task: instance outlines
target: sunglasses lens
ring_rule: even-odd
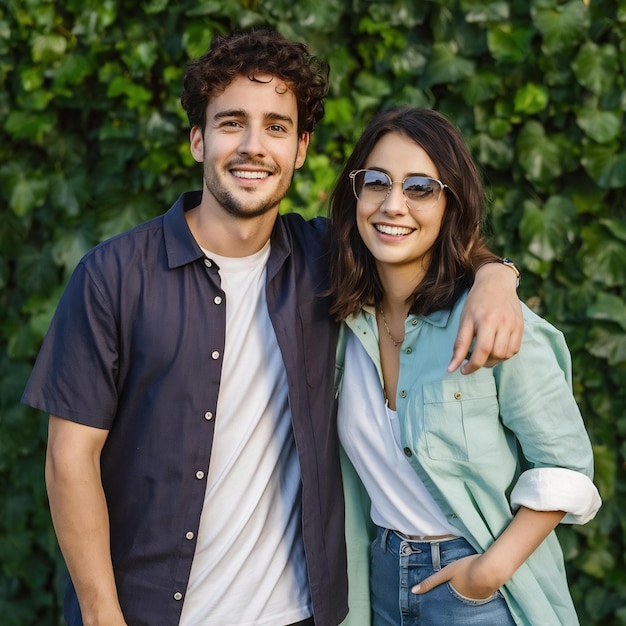
[[[435,180],[424,177],[409,177],[404,181],[403,190],[407,200],[417,203],[431,202],[433,200],[437,197],[441,189],[440,185]]]
[[[370,170],[366,170],[359,173],[356,182],[358,197],[364,201],[381,201],[385,198],[391,187],[391,183],[387,175],[381,172]]]

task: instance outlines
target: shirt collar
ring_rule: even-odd
[[[422,315],[415,316],[410,314],[407,318],[407,320],[416,319],[437,327],[446,327],[451,314],[451,310],[438,310],[424,316]],[[376,315],[376,308],[370,304],[363,307],[361,315],[367,318],[374,319]],[[346,320],[349,326],[353,326],[360,315],[356,315]]]
[[[168,261],[168,265],[170,269],[185,265],[205,256],[203,252],[193,236],[185,218],[185,212],[199,205],[202,197],[202,191],[198,190],[183,193],[165,214],[163,224],[165,245]],[[279,215],[274,226],[271,237],[272,252],[268,266],[268,273],[272,275],[277,272],[291,251],[287,229]]]
[[[205,255],[204,254],[192,234],[186,221],[184,213],[200,204],[202,192],[197,191],[183,193],[169,210],[165,213],[163,225],[165,245],[169,268],[172,269],[192,262]]]

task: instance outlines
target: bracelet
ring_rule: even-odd
[[[519,288],[521,272],[520,271],[515,264],[510,258],[502,257],[500,261],[504,266],[508,267],[513,270],[516,276],[516,288]]]

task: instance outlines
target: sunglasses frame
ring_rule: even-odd
[[[364,168],[350,172],[349,176],[352,181],[352,188],[354,195],[358,201],[365,202],[369,204],[375,204],[382,205],[390,195],[394,184],[401,183],[403,195],[407,207],[415,209],[429,209],[436,205],[441,196],[441,192],[445,189],[450,189],[448,186],[438,179],[432,177],[412,175],[407,177],[401,181],[393,181],[389,175],[385,172],[378,170]],[[356,177],[362,172],[372,172],[384,176],[389,182],[389,187],[385,196],[380,202],[374,203],[363,200],[359,197],[356,187]],[[410,200],[406,195],[404,185],[410,178],[418,178],[434,182],[438,184],[440,188],[439,193],[432,203],[427,206],[416,206],[414,200]]]

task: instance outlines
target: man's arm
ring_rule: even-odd
[[[105,625],[110,626],[122,626],[126,624],[119,604],[113,572],[110,549],[109,518],[100,472],[100,453],[108,435],[108,431],[83,425],[50,415],[45,474],[51,513],[56,535],[78,597],[85,626]]]
[[[468,375],[483,366],[492,366],[515,355],[519,351],[523,330],[523,320],[520,302],[517,293],[517,276],[513,270],[501,263],[486,263],[477,270],[474,283],[469,293],[461,315],[459,329],[455,343],[453,356],[447,371],[455,371],[464,361],[474,338],[476,338],[469,361],[463,365],[461,372]]]

